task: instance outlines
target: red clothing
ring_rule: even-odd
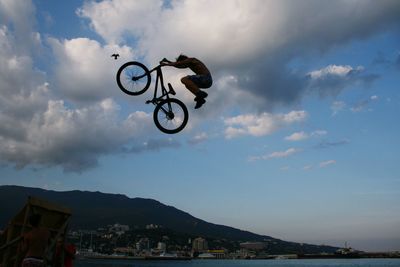
[[[64,260],[64,267],[73,267],[73,260],[75,257],[76,251],[76,247],[72,244],[66,244],[64,249],[65,253]]]
[[[64,247],[64,267],[73,267],[73,261],[75,257],[76,251],[76,247],[72,244],[65,244]],[[56,266],[61,266],[61,247],[59,246],[57,246],[56,251],[56,256],[55,254],[56,260]]]

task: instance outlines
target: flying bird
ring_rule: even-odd
[[[117,58],[121,55],[117,54],[112,54],[111,57],[114,57],[115,60],[117,60]]]

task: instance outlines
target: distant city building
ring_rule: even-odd
[[[150,248],[150,242],[148,238],[141,238],[136,244],[136,248],[138,251],[149,250]]]
[[[157,247],[158,250],[165,252],[167,247],[166,248],[166,243],[162,242],[158,242]]]
[[[97,229],[97,233],[98,232],[102,233],[107,231],[107,229],[102,227],[101,227]]]
[[[135,251],[134,250],[133,248],[127,247],[118,247],[114,249],[113,250],[115,254],[124,255],[133,255]]]
[[[245,243],[240,243],[240,247],[244,249],[251,250],[262,250],[266,248],[266,243],[262,242],[243,242]]]
[[[161,225],[153,224],[148,224],[150,225],[146,225],[145,228],[148,229],[158,229],[163,227]]]
[[[199,237],[195,239],[194,239],[192,243],[192,250],[197,252],[201,252],[209,250],[208,249],[208,242],[203,238]]]
[[[224,249],[220,249],[216,250],[208,250],[208,253],[213,255],[215,259],[216,258],[219,259],[223,259],[227,257],[227,253],[228,251]],[[200,255],[199,256],[200,258]]]
[[[241,248],[241,249],[236,251],[229,254],[229,257],[234,258],[241,259],[245,259],[254,258],[256,256],[254,251],[252,251],[248,249]]]
[[[122,225],[117,223],[109,227],[109,232],[115,233],[119,235],[121,235],[128,231],[130,230],[128,229],[130,229],[128,225]]]

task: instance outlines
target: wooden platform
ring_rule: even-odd
[[[0,236],[0,267],[19,267],[22,259],[24,255],[18,255],[18,249],[22,240],[23,234],[31,230],[28,220],[32,214],[41,214],[42,216],[40,226],[48,229],[51,233],[51,239],[50,244],[46,252],[46,259],[45,257],[46,266],[52,266],[57,238],[66,233],[68,223],[72,213],[70,209],[45,200],[33,197],[29,197],[25,206],[11,219],[3,233]]]

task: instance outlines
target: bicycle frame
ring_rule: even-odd
[[[159,102],[165,97],[167,98],[165,99],[169,99],[169,94],[173,94],[174,95],[176,94],[172,87],[170,83],[168,83],[169,91],[165,88],[163,76],[161,68],[162,68],[162,65],[158,65],[158,66],[149,71],[151,73],[155,71],[156,71],[156,81],[155,86],[153,99],[149,100],[146,101],[146,104],[152,103],[155,105]],[[158,84],[160,80],[161,92],[161,96],[157,97],[158,88]]]

